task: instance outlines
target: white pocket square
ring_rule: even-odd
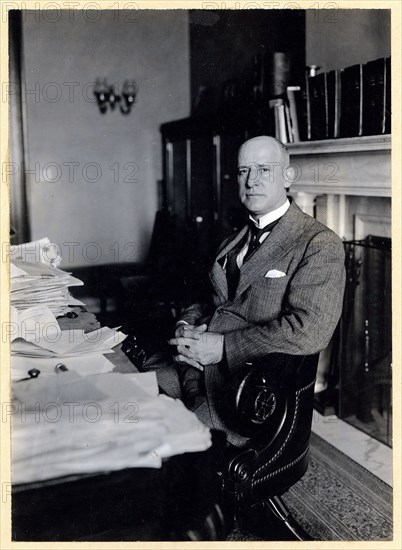
[[[277,278],[286,276],[286,273],[283,272],[278,270],[272,269],[274,270],[269,270],[265,275],[265,277],[272,278]]]

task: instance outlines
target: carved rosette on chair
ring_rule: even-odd
[[[280,496],[284,493],[304,475],[308,466],[308,456],[313,407],[314,389],[318,359],[318,355],[306,356],[293,356],[282,354],[271,354],[255,363],[247,363],[234,382],[225,405],[228,424],[241,435],[249,438],[248,443],[242,448],[231,447],[226,469],[222,471],[225,508],[239,519],[245,510],[261,505],[267,508],[286,525],[297,540],[311,540],[308,534],[296,523]]]

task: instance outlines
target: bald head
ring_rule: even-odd
[[[273,148],[279,152],[281,159],[281,164],[285,169],[290,165],[289,155],[288,151],[284,144],[275,138],[270,136],[258,136],[248,140],[242,144],[239,150],[239,159],[242,152],[251,146],[252,147],[257,147],[269,151]]]

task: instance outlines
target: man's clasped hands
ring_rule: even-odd
[[[198,326],[181,323],[176,327],[175,333],[175,337],[168,341],[169,345],[176,346],[177,353],[174,357],[174,361],[181,363],[185,363],[199,369],[205,366],[218,363],[223,359],[224,345],[224,335],[207,331],[207,325],[203,324]]]

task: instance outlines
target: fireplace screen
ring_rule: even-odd
[[[345,242],[347,280],[343,312],[339,328],[339,343],[337,359],[339,398],[339,417],[389,446],[392,446],[392,401],[391,353],[392,347],[391,272],[391,239],[372,236],[368,236],[365,240]]]

